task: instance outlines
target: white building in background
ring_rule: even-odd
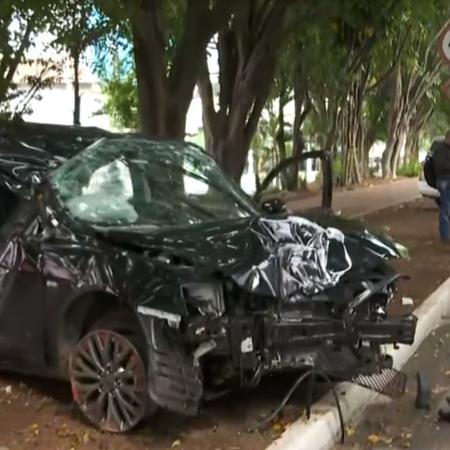
[[[30,113],[24,115],[24,119],[28,121],[69,125],[73,123],[74,98],[73,87],[73,71],[69,58],[59,58],[51,62],[56,68],[48,71],[47,75],[56,81],[50,87],[39,90],[39,95],[29,103]],[[110,121],[107,115],[101,112],[103,104],[103,97],[99,80],[86,65],[82,64],[79,71],[81,103],[81,124],[85,126],[94,126],[111,129]],[[33,59],[29,58],[29,63],[20,66],[15,79],[16,84],[25,91],[29,86],[26,82],[27,76],[35,76],[45,70],[44,64],[49,63],[41,58]]]

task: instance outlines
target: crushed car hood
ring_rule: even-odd
[[[145,233],[133,228],[123,229],[97,229],[100,235],[115,245],[146,252],[149,257],[160,259],[168,264],[192,267],[200,274],[218,274],[231,278],[241,287],[248,291],[262,295],[276,297],[288,300],[299,294],[310,296],[334,286],[345,276],[360,277],[378,265],[381,260],[400,256],[395,244],[385,238],[378,237],[365,230],[352,227],[344,232],[332,227],[325,228],[305,218],[291,216],[284,218],[273,218],[254,217],[205,225],[185,227],[159,232]]]

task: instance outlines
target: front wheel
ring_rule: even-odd
[[[112,432],[126,432],[132,429],[144,419],[148,412],[150,402],[147,391],[147,382],[146,365],[132,337],[128,337],[105,327],[89,331],[77,344],[72,354],[70,368],[70,378],[73,396],[74,400],[83,414],[90,423],[102,430]]]

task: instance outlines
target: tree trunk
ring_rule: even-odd
[[[215,147],[215,153],[216,157],[220,163],[223,170],[237,182],[239,182],[245,167],[249,149],[249,141],[243,133],[233,133],[229,131],[225,135],[220,136]]]
[[[302,77],[302,70],[300,64],[299,64],[294,75],[294,100],[295,112],[293,130],[292,153],[294,157],[300,157],[305,148],[305,142],[302,129],[304,123],[312,107],[311,99],[307,90],[305,77]],[[289,175],[289,179],[288,190],[293,191],[297,190],[299,186],[299,179],[298,174],[302,164],[305,168],[305,162],[300,163],[298,159],[297,159],[290,170]]]
[[[255,179],[256,191],[259,191],[261,184],[259,166],[260,162],[259,155],[258,151],[254,151],[252,152],[253,156],[253,164]]]
[[[75,51],[72,55],[73,63],[73,73],[74,77],[73,86],[74,101],[73,120],[73,124],[77,126],[81,125],[81,119],[80,121],[81,111],[81,98],[80,93],[79,70],[80,56],[79,52]]]
[[[160,138],[183,139],[185,134],[186,117],[192,99],[200,65],[208,43],[213,35],[227,23],[231,13],[238,3],[237,0],[218,0],[213,4],[200,0],[188,1],[183,16],[183,31],[176,43],[174,55],[169,61],[167,55],[168,40],[164,22],[163,2],[159,0],[145,0],[141,2],[126,2],[131,24],[137,80],[139,113],[141,130],[145,135]]]
[[[0,104],[4,102],[8,99],[8,92],[12,85],[14,77],[27,48],[29,47],[32,33],[34,29],[36,19],[35,15],[32,15],[27,22],[26,27],[20,39],[20,43],[18,47],[14,49],[12,46],[8,45],[6,50],[0,60]],[[9,11],[5,11],[6,17],[4,16],[7,21],[12,21],[13,9],[11,9],[12,4],[8,6]],[[10,12],[11,16],[7,19],[6,18]],[[3,46],[7,45],[3,42]]]
[[[270,91],[274,76],[278,53],[284,34],[280,31],[284,26],[289,2],[284,1],[264,2],[259,7],[257,2],[241,2],[242,8],[238,9],[227,29],[219,33],[218,47],[220,92],[218,111],[214,107],[214,99],[211,94],[210,81],[206,63],[206,54],[203,55],[203,68],[200,72],[198,82],[204,110],[205,128],[210,136],[209,142],[212,147],[210,151],[226,173],[236,180],[240,180],[248,155],[250,145],[258,124],[261,113]]]
[[[363,129],[361,121],[361,113],[363,97],[362,96],[362,88],[359,83],[360,80],[355,80],[352,84],[346,99],[341,117],[342,123],[340,135],[340,143],[344,153],[343,164],[343,185],[360,184],[362,180],[361,158],[363,138]]]
[[[402,124],[401,128],[398,133],[393,152],[391,162],[391,166],[390,170],[392,179],[396,179],[399,162],[401,153],[404,148],[407,134],[407,124]]]
[[[363,175],[364,179],[370,177],[370,151],[376,139],[376,131],[375,126],[369,126],[369,128],[367,129],[364,137],[363,148],[364,159],[362,165]]]
[[[187,106],[177,109],[174,101],[171,103],[168,91],[164,60],[164,51],[161,47],[159,51],[154,47],[158,46],[149,40],[157,38],[150,33],[141,35],[136,29],[133,34],[135,64],[136,68],[138,99],[139,113],[141,130],[145,135],[155,138],[167,138],[180,139],[184,138],[185,128],[185,122],[188,109]],[[150,60],[149,55],[157,53],[159,56]],[[192,98],[194,87],[192,86],[191,98]]]
[[[408,132],[406,140],[406,148],[407,156],[405,164],[409,164],[413,162],[419,162],[419,137],[423,127],[427,124],[431,117],[434,111],[433,105],[424,104],[422,107],[418,108],[412,118],[410,122],[410,126]]]
[[[395,78],[393,84],[393,90],[392,100],[389,111],[388,122],[388,135],[385,149],[382,156],[382,172],[383,178],[388,179],[393,176],[393,164],[397,147],[400,129],[403,118],[403,111],[404,107],[402,91],[403,87],[401,71],[400,65],[398,66],[395,74]]]
[[[287,157],[286,141],[285,130],[285,122],[284,107],[286,103],[286,88],[283,83],[283,85],[280,89],[278,100],[278,114],[277,118],[278,122],[276,137],[277,144],[279,156],[279,161],[284,161]],[[286,172],[282,172],[280,178],[281,185],[283,189],[288,189],[288,175]]]

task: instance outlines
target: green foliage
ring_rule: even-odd
[[[399,168],[397,173],[399,176],[406,177],[414,178],[420,176],[420,175],[422,171],[422,166],[419,161],[410,161],[410,162],[403,165]]]
[[[48,3],[43,0],[0,0],[0,113],[7,117],[11,112],[11,102],[18,99],[25,93],[15,85],[15,75],[20,64],[24,62],[24,55],[31,45],[33,40],[34,33],[41,31],[44,27],[49,9]]]
[[[340,180],[342,179],[343,171],[344,168],[343,161],[342,153],[337,153],[339,154],[335,154],[332,160],[332,166],[333,180],[336,185],[337,185],[341,184]]]
[[[137,85],[136,78],[133,65],[130,68],[125,60],[116,55],[113,65],[113,70],[111,74],[103,73],[102,90],[105,97],[104,111],[108,114],[111,119],[112,125],[120,129],[137,129],[139,125],[138,112]]]
[[[82,55],[88,46],[92,45],[106,34],[111,31],[112,26],[110,21],[98,10],[93,0],[84,0],[81,2],[77,0],[57,0],[48,23],[49,27],[55,35],[53,43],[56,49],[67,51],[71,57],[76,58]]]

